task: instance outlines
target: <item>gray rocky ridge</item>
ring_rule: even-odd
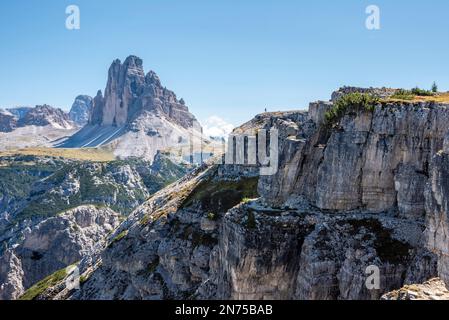
[[[68,114],[60,109],[52,107],[48,105],[39,105],[33,108],[27,107],[22,107],[3,110],[0,109],[0,132],[11,132],[20,127],[35,126],[41,127],[50,126],[54,128],[68,130],[73,128],[73,124]]]
[[[47,126],[49,125],[61,129],[72,129],[74,125],[71,120],[68,114],[58,108],[54,108],[48,105],[39,105],[27,111],[18,121],[18,126],[22,127],[27,126]]]
[[[41,105],[33,108],[29,107],[20,107],[7,109],[6,111],[0,111],[0,151],[33,147],[52,147],[59,141],[66,139],[78,130],[77,126],[63,110],[46,105]]]

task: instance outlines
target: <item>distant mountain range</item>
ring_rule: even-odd
[[[118,59],[114,61],[109,69],[107,82],[104,95],[100,89],[94,98],[87,95],[77,96],[69,112],[46,105],[33,107],[19,107],[0,111],[0,142],[4,142],[0,150],[40,146],[64,148],[90,148],[105,147],[112,151],[117,158],[139,157],[152,161],[157,152],[167,150],[178,153],[181,160],[188,158],[184,154],[191,144],[195,144],[193,151],[197,156],[203,152],[197,147],[200,143],[192,143],[194,139],[209,146],[215,143],[222,143],[221,139],[203,139],[201,125],[190,112],[183,99],[178,99],[175,93],[162,86],[160,79],[154,71],[144,72],[142,59],[130,55],[123,63]]]

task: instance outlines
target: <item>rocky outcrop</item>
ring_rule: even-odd
[[[221,267],[218,273],[221,278],[218,285],[220,297],[228,299],[301,299],[305,300],[366,299],[378,299],[382,293],[402,285],[406,281],[426,278],[435,274],[435,260],[429,252],[430,263],[425,263],[419,253],[419,238],[423,228],[411,224],[405,225],[399,220],[384,217],[380,219],[374,216],[357,214],[346,216],[326,217],[310,209],[303,213],[296,211],[275,210],[259,207],[256,203],[232,210],[223,223],[222,234],[219,250]],[[376,290],[368,290],[365,284],[367,277],[366,271],[371,265],[380,269],[380,287]],[[251,229],[245,221],[251,211],[254,216],[255,224]],[[422,269],[414,267],[414,261],[418,261]]]
[[[398,290],[393,291],[386,294],[382,296],[382,300],[449,300],[449,292],[442,280],[438,278],[434,278],[421,284],[408,285]]]
[[[137,210],[112,236],[108,248],[81,262],[81,274],[88,273],[90,278],[69,298],[74,299],[263,299],[379,299],[383,293],[399,288],[404,284],[424,281],[436,275],[436,257],[422,247],[421,236],[425,224],[391,217],[357,213],[328,215],[305,203],[293,208],[273,208],[258,200],[243,200],[244,184],[251,190],[256,185],[248,183],[255,173],[230,167],[212,168],[202,173],[187,177],[169,188],[162,190]],[[379,267],[380,287],[375,290],[368,290],[365,284],[368,266]],[[231,196],[231,190],[240,190],[240,195]],[[101,259],[102,265],[90,271]]]
[[[145,75],[142,60],[134,56],[129,56],[122,64],[120,60],[115,60],[109,69],[107,85],[104,94],[99,90],[92,102],[92,112],[88,124],[69,139],[57,146],[67,148],[108,146],[116,156],[121,158],[138,157],[152,161],[157,152],[176,147],[180,149],[184,147],[194,138],[201,140],[201,127],[189,110],[184,101],[179,100],[173,92],[163,87],[157,75],[152,70]]]
[[[366,88],[346,86],[332,93],[331,100],[331,101],[335,102],[336,101],[343,96],[352,93],[362,93],[369,94],[375,96],[379,98],[386,99],[390,97],[395,94],[398,90],[399,89],[385,88],[386,87],[380,88],[372,88],[374,87]]]
[[[17,119],[14,115],[7,111],[0,109],[0,132],[10,132],[14,130],[17,126]]]
[[[70,119],[79,126],[81,127],[88,123],[92,110],[92,105],[93,101],[92,97],[85,95],[80,95],[76,97],[76,98],[73,104],[69,113]]]
[[[85,254],[101,244],[107,235],[119,225],[119,215],[108,208],[97,208],[93,206],[81,206],[54,217],[45,220],[35,226],[24,230],[17,236],[18,240],[14,247],[6,249],[0,258],[0,299],[16,299],[29,287],[46,276],[60,269],[79,261]]]
[[[124,216],[146,200],[149,196],[185,174],[187,169],[173,163],[160,153],[152,164],[141,160],[101,162],[80,162],[73,160],[26,156],[0,157],[0,299],[15,299],[33,284],[56,271],[76,262],[101,244],[103,239],[112,232]]]
[[[399,200],[399,209],[403,211],[416,204],[416,212],[407,212],[408,216],[423,215],[424,199],[422,193],[431,158],[442,148],[445,134],[449,128],[448,121],[449,113],[446,105],[439,105],[431,103],[401,104],[386,103],[378,106],[373,113],[366,113],[347,115],[339,122],[338,130],[329,130],[322,125],[315,131],[307,129],[309,125],[302,125],[297,135],[307,138],[299,141],[285,140],[280,145],[280,168],[276,175],[262,178],[260,193],[274,204],[285,202],[290,198],[304,196],[314,202],[319,208],[327,210],[343,210],[362,209],[373,212],[396,210]],[[296,165],[292,168],[292,159],[296,159]]]
[[[158,76],[151,70],[145,75],[143,67],[143,60],[134,56],[129,56],[122,65],[121,60],[115,60],[110,67],[108,74],[108,79],[106,88],[104,98],[100,98],[101,95],[97,95],[98,99],[94,100],[94,108],[90,124],[122,126],[131,122],[139,116],[144,111],[166,116],[170,120],[186,129],[192,127],[195,120],[194,116],[190,114],[187,107],[177,99],[176,95],[162,86]]]
[[[33,109],[32,107],[22,106],[24,107],[20,107],[8,108],[7,111],[14,115],[17,119],[22,119],[29,111]]]
[[[56,128],[65,129],[73,129],[73,124],[69,117],[65,112],[60,109],[54,108],[48,105],[40,105],[27,111],[18,121],[18,126],[22,127],[27,126],[46,126],[50,125]]]

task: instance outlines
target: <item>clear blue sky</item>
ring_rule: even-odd
[[[94,95],[98,89],[105,89],[108,65],[117,57],[123,61],[130,53],[144,58],[145,71],[152,69],[158,73],[164,85],[185,99],[192,112],[201,120],[215,114],[235,125],[245,121],[266,108],[270,110],[300,109],[306,107],[309,101],[329,98],[331,91],[342,85],[407,87],[419,86],[429,88],[434,79],[444,91],[449,89],[449,2],[445,0],[410,1],[400,0],[389,1],[327,0],[302,1],[226,0],[71,0],[16,0],[0,3],[0,107],[23,105],[50,104],[67,110],[77,94]],[[81,30],[71,32],[65,28],[65,7],[71,4],[77,4],[81,11]],[[365,8],[372,3],[381,8],[381,31],[370,31],[365,28]]]

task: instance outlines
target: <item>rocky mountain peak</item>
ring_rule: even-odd
[[[143,60],[135,56],[129,56],[123,63],[118,59],[114,61],[109,69],[107,85],[102,99],[98,93],[93,102],[93,112],[89,123],[93,125],[114,126],[120,127],[126,125],[136,119],[145,111],[161,116],[165,117],[169,120],[185,128],[189,128],[193,126],[195,118],[184,104],[180,103],[173,92],[163,87],[159,78],[154,71],[150,71],[145,75],[143,67]]]
[[[101,90],[98,90],[96,95],[93,99],[92,104],[92,109],[89,120],[89,124],[102,124],[103,114],[104,98]]]
[[[92,106],[93,98],[87,95],[80,95],[76,97],[74,102],[69,113],[69,115],[70,119],[78,125],[83,126],[88,123],[90,115],[92,110]]]
[[[67,129],[73,128],[73,124],[68,114],[58,108],[54,108],[51,106],[45,104],[43,105],[39,105],[34,108],[30,109],[18,122],[18,126],[27,126],[31,125],[38,126],[45,126],[50,125],[56,128]]]
[[[124,62],[123,65],[130,67],[138,68],[143,69],[143,60],[137,56],[131,55],[127,57]],[[119,59],[118,61],[120,61]]]
[[[145,80],[145,82],[149,85],[154,85],[158,87],[161,87],[161,82],[158,76],[154,71],[150,70],[147,74]]]

